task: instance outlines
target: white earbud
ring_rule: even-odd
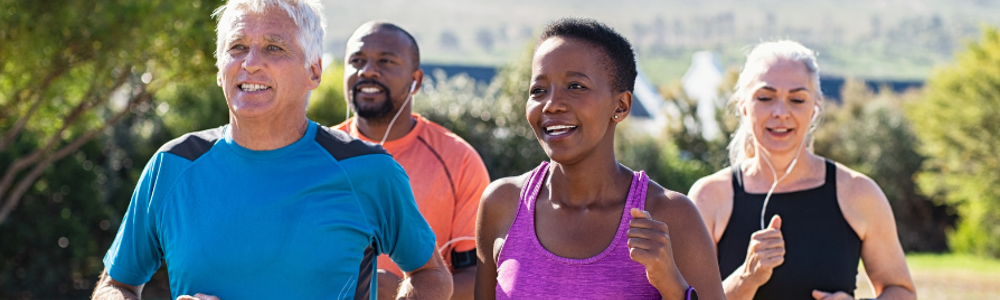
[[[413,81],[411,85],[410,93],[412,94],[414,92],[417,85],[417,82],[415,81]]]
[[[811,119],[810,124],[815,121],[818,117],[820,113],[820,108],[818,105],[814,105],[814,110],[813,115]]]

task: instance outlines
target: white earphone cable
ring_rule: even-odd
[[[760,153],[761,156],[770,169],[774,180],[772,185],[765,197],[765,199],[761,209],[760,222],[761,230],[765,229],[765,216],[770,197],[771,197],[777,185],[788,176],[793,169],[797,162],[801,153],[802,148],[806,142],[804,138],[797,149],[795,158],[791,162],[782,176],[778,178],[775,170],[772,164],[764,153]],[[818,106],[814,106],[814,113],[810,121],[810,127],[819,115],[820,111]]]
[[[412,90],[411,88],[411,93],[409,94],[408,95],[402,106],[397,111],[397,112],[390,122],[386,130],[384,135],[379,144],[383,145],[387,138],[395,121],[396,121],[400,114],[403,110],[402,108],[406,106],[412,98]]]

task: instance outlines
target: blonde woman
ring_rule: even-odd
[[[813,132],[822,113],[822,99],[815,53],[795,41],[780,41],[758,44],[748,55],[731,100],[740,120],[738,128],[729,146],[731,167],[701,179],[692,187],[690,196],[695,202],[716,246],[725,293],[728,299],[853,299],[859,258],[863,262],[879,299],[915,299],[915,291],[897,235],[893,214],[884,194],[875,182],[864,175],[812,153]]]

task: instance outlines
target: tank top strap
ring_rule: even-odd
[[[645,210],[646,191],[647,191],[649,179],[643,170],[634,173],[626,204],[623,214],[625,216],[631,216],[630,212],[631,208],[637,208],[641,210]]]
[[[534,212],[534,203],[537,198],[538,193],[548,172],[548,162],[543,161],[539,166],[535,168],[529,176],[524,186],[521,190],[519,202],[521,206],[531,212]]]
[[[835,192],[837,187],[836,182],[836,166],[834,162],[829,159],[825,159],[826,171],[824,186],[826,188],[832,188]],[[833,199],[837,199],[834,196]]]
[[[742,179],[742,170],[739,163],[735,165],[731,166],[732,174],[732,187],[734,195],[738,195],[744,192]]]

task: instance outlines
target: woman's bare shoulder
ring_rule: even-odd
[[[716,209],[720,207],[728,207],[731,202],[733,194],[732,183],[732,168],[725,168],[715,173],[704,177],[694,183],[689,193],[691,200],[695,202],[698,207],[702,209]]]
[[[866,239],[870,230],[874,227],[885,226],[885,220],[894,220],[890,204],[884,193],[874,180],[863,174],[836,162],[837,170],[836,174],[837,194],[838,203],[844,217],[862,240]]]
[[[530,173],[526,173],[518,176],[505,177],[494,181],[486,187],[483,193],[481,201],[478,221],[481,225],[480,231],[479,235],[491,235],[493,238],[505,236],[516,215],[518,208],[521,189],[527,181]]]
[[[648,185],[645,206],[646,210],[650,213],[653,218],[665,222],[669,227],[673,223],[681,223],[695,221],[702,222],[697,208],[692,200],[683,194],[663,187],[654,181],[650,180]]]

